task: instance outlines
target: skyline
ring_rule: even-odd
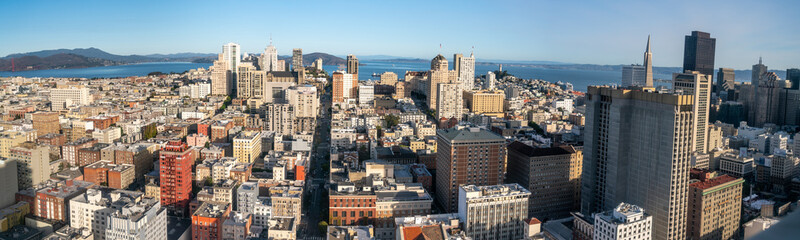
[[[159,2],[155,4],[88,1],[80,5],[46,0],[47,4],[23,2],[5,2],[0,10],[0,20],[13,23],[5,31],[14,37],[0,39],[0,57],[10,54],[52,49],[96,47],[114,54],[165,54],[185,52],[218,53],[224,43],[237,42],[245,53],[261,53],[269,43],[270,34],[280,55],[291,55],[291,48],[303,48],[305,52],[323,52],[335,55],[386,55],[427,59],[438,54],[469,53],[474,45],[475,56],[480,60],[551,61],[568,63],[612,65],[640,64],[648,35],[652,35],[653,66],[681,67],[684,36],[695,30],[709,32],[718,42],[715,68],[749,69],[761,56],[771,69],[795,68],[800,60],[800,44],[792,40],[800,37],[800,31],[789,31],[800,22],[800,17],[786,16],[775,22],[774,11],[755,11],[743,1],[644,3],[629,1],[610,3],[583,2],[579,3],[504,1],[500,3],[469,1],[465,4],[415,1],[402,6],[389,4],[358,1],[343,3],[315,2],[291,3],[265,3],[250,1],[224,2]],[[799,4],[790,0],[761,3],[763,9],[790,8]],[[231,11],[232,17],[221,16],[220,9],[237,5],[241,11]],[[221,34],[224,27],[230,29],[229,34]],[[293,16],[299,11],[305,11],[301,17]],[[250,9],[263,9],[264,14]],[[712,14],[704,14],[709,9],[713,9]]]

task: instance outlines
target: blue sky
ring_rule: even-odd
[[[388,55],[425,58],[431,58],[440,52],[448,57],[457,52],[468,53],[473,45],[477,59],[536,60],[596,64],[620,64],[641,63],[648,33],[652,35],[653,63],[657,66],[682,66],[683,37],[693,30],[709,31],[717,40],[716,67],[747,69],[761,56],[772,70],[800,66],[800,1],[743,1],[737,0],[667,1],[360,1],[63,1],[1,1],[0,6],[0,33],[0,55],[49,49],[96,47],[115,54],[139,54],[193,52],[213,53],[221,51],[221,45],[228,42],[240,43],[246,52],[262,52],[271,34],[280,54],[290,55],[292,48],[302,47],[305,53],[324,52],[339,55]]]

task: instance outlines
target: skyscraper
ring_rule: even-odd
[[[475,67],[475,59],[473,54],[470,55],[470,57],[462,57],[461,54],[456,54],[456,59],[454,68],[457,74],[457,80],[459,84],[462,88],[462,90],[473,90],[475,83],[474,84]]]
[[[733,69],[729,68],[719,68],[717,75],[718,79],[717,81],[718,91],[718,95],[721,96],[723,95],[722,92],[727,92],[735,89],[735,73]],[[736,100],[731,98],[735,96],[728,96],[727,100]]]
[[[694,144],[692,148],[693,152],[705,153],[707,150],[707,134],[709,110],[709,104],[711,93],[711,83],[710,76],[702,74],[696,71],[688,71],[684,73],[673,73],[673,90],[678,94],[694,96],[694,109],[693,119],[694,125],[693,130],[695,134],[693,138]]]
[[[692,34],[685,36],[683,71],[697,71],[702,74],[708,75],[710,79],[713,75],[715,56],[715,46],[716,40],[715,38],[711,38],[709,33],[697,31],[692,31]]]
[[[350,74],[358,75],[359,71],[359,61],[355,55],[349,54],[351,55],[347,55],[347,73]]]
[[[773,72],[766,72],[760,76],[757,87],[753,88],[752,101],[750,101],[747,107],[748,115],[748,123],[753,126],[760,127],[767,123],[774,123],[779,124],[780,91],[784,88],[786,88],[786,82],[782,80]]]
[[[622,67],[622,75],[621,86],[625,87],[638,86],[644,86],[645,82],[642,80],[646,80],[646,67],[639,65],[628,65]]]
[[[644,53],[644,57],[643,64],[645,68],[645,76],[644,83],[643,83],[645,87],[653,87],[653,80],[652,59],[652,55],[650,45],[650,37],[648,34],[648,39],[647,43],[646,52]]]
[[[768,71],[768,67],[763,64],[761,59],[763,58],[759,57],[759,63],[752,66],[751,77],[751,85],[755,87],[753,88],[758,88],[759,81],[762,75],[766,73]]]
[[[303,56],[302,49],[300,48],[295,48],[294,50],[293,48],[292,65],[292,70],[295,71],[303,66]]]
[[[506,154],[506,145],[505,138],[492,132],[475,127],[459,127],[437,130],[437,137],[436,167],[437,171],[436,184],[436,199],[447,212],[457,212],[459,185],[495,185],[503,183],[505,170]]]
[[[272,41],[270,38],[270,43],[266,48],[263,55],[262,60],[261,68],[265,71],[279,71],[278,62],[278,56],[277,51],[275,47],[272,43]]]
[[[235,73],[237,72],[239,64],[241,63],[241,54],[240,45],[233,43],[229,43],[223,46],[223,50],[222,52],[223,56],[223,60],[228,64],[227,69]]]
[[[587,93],[585,137],[581,200],[581,210],[586,217],[592,213],[610,210],[623,202],[634,204],[646,209],[653,217],[653,239],[686,239],[686,212],[690,161],[694,140],[694,96],[602,87],[590,86]]]
[[[790,81],[792,83],[791,88],[792,89],[800,89],[800,69],[796,68],[791,68],[786,70],[786,80]]]
[[[192,190],[192,169],[196,158],[195,151],[191,150],[187,144],[180,141],[170,141],[161,149],[159,158],[160,174],[160,194],[161,202],[165,208],[177,215],[188,215],[188,206],[191,198]]]

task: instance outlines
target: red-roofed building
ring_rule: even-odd
[[[687,234],[690,239],[729,239],[737,236],[740,229],[740,223],[743,179],[734,177],[727,175],[701,180],[693,179],[689,186],[689,196],[687,216]],[[701,178],[705,178],[707,174],[698,174]],[[691,173],[695,174],[695,170]]]

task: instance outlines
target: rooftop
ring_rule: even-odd
[[[736,178],[728,175],[723,175],[718,177],[717,177],[704,181],[700,181],[692,183],[689,186],[692,188],[697,188],[703,190],[709,189],[712,188],[723,185],[727,183],[738,182],[743,182],[744,180],[740,178]]]
[[[509,144],[508,149],[521,153],[529,157],[548,156],[555,155],[559,155],[570,154],[575,153],[575,150],[570,146],[553,147],[545,148],[536,148],[518,141]]]
[[[210,218],[218,218],[222,216],[229,209],[230,205],[229,203],[215,202],[205,202],[194,212],[193,216],[205,217]]]

